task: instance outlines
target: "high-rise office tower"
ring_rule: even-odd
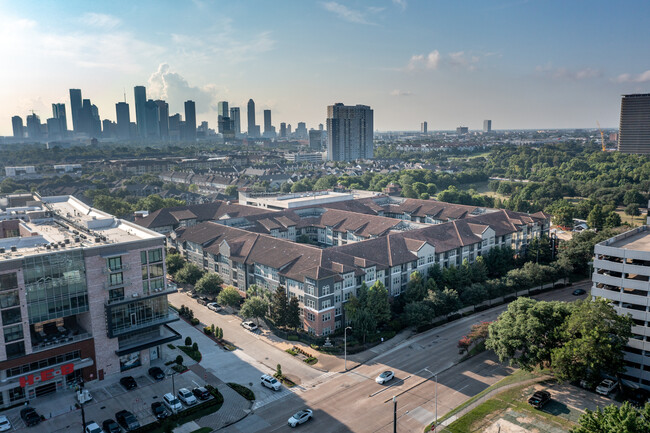
[[[116,123],[108,119],[104,119],[102,122],[102,136],[105,138],[115,138],[116,136],[116,132],[117,128]]]
[[[287,127],[287,137],[291,137],[292,133],[292,128],[291,124],[288,124]]]
[[[130,139],[130,118],[129,105],[125,102],[117,102],[116,105],[117,132],[117,137],[122,140],[126,140]]]
[[[169,140],[169,107],[167,103],[163,100],[157,100],[154,102],[158,105],[159,121],[159,137],[164,140]]]
[[[265,109],[264,111],[263,109],[264,129],[264,135],[269,137],[272,133],[271,111],[270,109]]]
[[[280,138],[286,138],[287,136],[287,127],[285,122],[282,122],[280,125]]]
[[[102,129],[101,120],[98,111],[98,107],[92,103],[91,108],[91,132],[94,137],[100,137]]]
[[[319,130],[322,131],[324,130],[324,126],[321,122],[319,125]]]
[[[248,126],[247,132],[248,136],[253,137],[257,137],[259,134],[256,127],[255,118],[255,104],[253,100],[249,99],[247,106],[247,117],[248,123],[247,128]]]
[[[52,106],[53,114],[53,118],[57,120],[57,127],[59,131],[60,136],[63,137],[67,134],[67,121],[65,105],[64,103],[53,103]]]
[[[39,116],[34,113],[27,116],[27,132],[30,139],[36,140],[40,140],[42,136],[41,132],[42,128],[41,122]]]
[[[462,126],[460,126],[456,128],[456,133],[459,135],[468,134],[469,130],[468,131],[468,127]]]
[[[137,125],[138,129],[138,134],[140,138],[144,139],[147,137],[147,133],[146,114],[145,115],[146,107],[146,88],[143,86],[135,86],[134,89],[135,102],[136,120]]]
[[[159,106],[155,101],[150,99],[146,101],[145,106],[145,122],[147,126],[147,140],[158,140],[160,137],[160,121]]]
[[[241,134],[241,129],[240,108],[238,107],[231,107],[230,110],[230,116],[234,132],[236,136],[242,135]]]
[[[297,129],[296,127],[295,134],[296,138],[300,140],[307,140],[309,136],[308,135],[308,130],[307,130],[305,122],[298,122]]]
[[[19,116],[12,116],[12,121],[13,137],[17,139],[22,139],[24,136],[24,126],[22,118]]]
[[[46,120],[47,130],[47,136],[50,141],[56,140],[61,138],[61,134],[60,127],[58,119],[54,118],[49,118]]]
[[[189,100],[184,103],[185,113],[185,139],[192,141],[196,141],[196,126],[197,128],[196,119],[195,102],[190,100]]]
[[[218,115],[217,130],[220,134],[231,136],[233,132],[232,123],[229,110],[227,101],[219,101],[217,106],[218,110]]]
[[[324,131],[320,130],[311,129],[309,132],[309,144],[310,150],[318,151],[322,151],[323,141]]]
[[[73,131],[76,133],[82,132],[81,124],[80,119],[80,112],[82,108],[82,97],[80,89],[70,89],[69,92],[70,96],[70,100],[71,114],[73,122]]]
[[[483,125],[483,132],[486,133],[491,133],[492,129],[492,121],[490,120],[484,120]]]
[[[230,117],[230,114],[227,101],[219,101],[217,105],[218,111],[218,116],[223,117]]]
[[[425,121],[421,123],[421,131],[420,129],[421,134],[427,134],[428,132],[428,123]]]
[[[79,111],[79,132],[89,135],[93,134],[92,133],[92,114],[91,103],[89,99],[82,99],[82,105]]]
[[[170,140],[178,141],[182,138],[181,131],[181,127],[182,119],[180,114],[176,112],[176,114],[169,117],[169,130]]]
[[[329,106],[328,105],[327,114],[328,160],[341,161],[350,161],[358,159],[372,159],[374,154],[373,139],[373,110],[368,106],[363,105],[347,106],[341,103]]]
[[[620,123],[618,141],[618,151],[625,153],[631,153],[646,154],[650,153],[650,94],[630,94],[623,95],[621,103]]]

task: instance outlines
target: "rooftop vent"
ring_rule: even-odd
[[[17,247],[16,246],[12,246],[11,249],[12,252],[16,252],[17,251]]]
[[[94,240],[95,243],[99,243],[101,240],[101,238],[99,237],[95,237]]]
[[[0,248],[0,254],[5,253],[5,248]]]

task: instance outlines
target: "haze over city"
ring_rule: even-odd
[[[473,2],[390,0],[378,2],[226,2],[197,0],[191,3],[159,2],[0,2],[0,56],[5,60],[0,72],[0,120],[0,135],[10,135],[12,115],[26,116],[32,109],[44,119],[50,115],[52,102],[69,103],[68,88],[79,88],[98,106],[101,117],[115,120],[115,103],[127,98],[134,119],[133,86],[146,85],[149,97],[168,100],[171,112],[182,111],[184,100],[196,101],[197,120],[216,125],[218,100],[228,100],[232,106],[244,107],[250,97],[256,100],[259,117],[263,109],[272,108],[275,124],[305,122],[310,129],[325,121],[327,105],[340,102],[373,106],[376,130],[418,130],[421,121],[428,121],[430,130],[453,129],[462,124],[480,130],[483,119],[493,119],[495,129],[518,129],[595,127],[598,120],[605,128],[618,125],[620,94],[644,92],[650,79],[650,31],[646,22],[650,7],[647,2],[545,2],[531,1]]]

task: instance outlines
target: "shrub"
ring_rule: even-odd
[[[318,360],[318,359],[312,356],[308,356],[304,361],[306,363],[310,365],[316,364]]]
[[[199,319],[192,317],[190,323],[194,326],[198,325],[200,323]]]
[[[253,391],[246,387],[242,385],[235,383],[228,383],[227,385],[229,386],[243,397],[248,400],[251,401],[255,400],[255,396]]]
[[[290,354],[290,355],[295,356],[297,355],[297,352],[295,350],[291,349],[287,349],[284,351]]]
[[[215,332],[216,328],[214,324],[212,324],[210,328],[212,334],[216,336],[218,334]]]
[[[192,341],[191,337],[187,336],[185,339],[185,346],[190,346],[192,345]]]
[[[278,363],[276,369],[275,377],[278,378],[282,378],[283,376],[282,371],[281,364]]]
[[[203,332],[207,335],[211,335],[213,334],[213,330],[209,327],[207,327],[207,326],[203,328]]]
[[[310,344],[310,347],[315,350],[319,350],[319,346],[315,344]]]
[[[176,364],[180,366],[183,364],[183,357],[182,355],[178,355],[175,360]]]
[[[175,350],[175,346],[174,345],[170,343],[171,344],[167,344],[167,346],[168,348],[173,350],[174,348]]]
[[[288,341],[299,341],[299,337],[296,335],[289,335],[287,338]]]
[[[200,350],[198,348],[198,343],[194,342],[192,345],[192,350],[196,351]]]

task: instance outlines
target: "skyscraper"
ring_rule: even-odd
[[[196,121],[195,102],[190,100],[189,100],[184,103],[185,113],[185,139],[192,141],[196,141]]]
[[[286,138],[287,136],[287,127],[285,122],[282,122],[280,125],[280,137],[282,138]]]
[[[81,108],[79,111],[79,132],[89,135],[93,134],[92,133],[92,114],[91,103],[89,99],[83,99]]]
[[[146,88],[143,86],[135,86],[134,89],[135,102],[136,120],[137,125],[138,129],[138,134],[140,138],[145,139],[147,136],[146,112]]]
[[[116,105],[117,132],[117,137],[122,140],[126,140],[130,139],[130,118],[129,105],[125,102],[117,102]]]
[[[372,159],[374,154],[373,141],[373,110],[367,105],[346,106],[340,102],[327,108],[327,116],[328,160],[341,161],[350,161],[358,159]]]
[[[421,133],[426,135],[428,132],[428,123],[425,121],[421,123]]]
[[[157,100],[154,102],[158,105],[159,119],[159,135],[161,139],[165,140],[169,140],[169,108],[168,104],[163,100]]]
[[[650,94],[629,94],[622,97],[621,106],[619,134],[618,141],[618,151],[625,153],[629,153],[650,154]]]
[[[80,112],[82,108],[82,97],[80,89],[70,89],[69,92],[70,96],[71,108],[71,114],[73,122],[73,131],[76,133],[82,132],[81,124],[80,119]]]
[[[33,140],[40,140],[42,136],[41,131],[42,125],[41,127],[41,122],[39,116],[34,113],[27,116],[27,129],[28,137]]]
[[[13,137],[17,139],[22,139],[24,136],[24,126],[22,118],[19,116],[12,116],[12,121]]]
[[[155,101],[150,99],[146,101],[145,106],[145,122],[147,126],[147,139],[157,141],[160,137],[160,121],[159,106]]]
[[[218,116],[223,117],[230,117],[230,113],[228,107],[228,102],[226,101],[219,101],[217,105],[218,111]]]
[[[492,121],[490,120],[484,120],[483,125],[483,132],[486,133],[491,133],[492,129]]]
[[[247,133],[249,137],[259,137],[259,132],[256,127],[255,118],[255,105],[254,100],[250,99],[247,105],[247,112],[248,126]]]
[[[305,122],[298,122],[297,129],[296,127],[295,134],[296,138],[300,140],[306,140],[309,138],[308,133]]]
[[[275,131],[272,131],[271,113],[271,109],[265,109],[264,111],[263,109],[264,127],[264,136],[266,137],[270,137],[273,135],[275,135]]]
[[[320,130],[311,129],[309,132],[309,146],[310,150],[318,151],[322,150],[324,131]]]
[[[57,127],[59,131],[60,136],[63,137],[67,134],[67,121],[65,105],[64,103],[53,103],[52,106],[53,114],[53,118],[57,120]]]
[[[170,140],[177,141],[182,138],[182,130],[181,125],[182,123],[181,114],[177,113],[174,115],[169,117],[169,128]]]
[[[240,108],[238,107],[231,107],[230,110],[230,116],[234,132],[236,136],[242,135],[241,134],[241,127],[240,112]]]

